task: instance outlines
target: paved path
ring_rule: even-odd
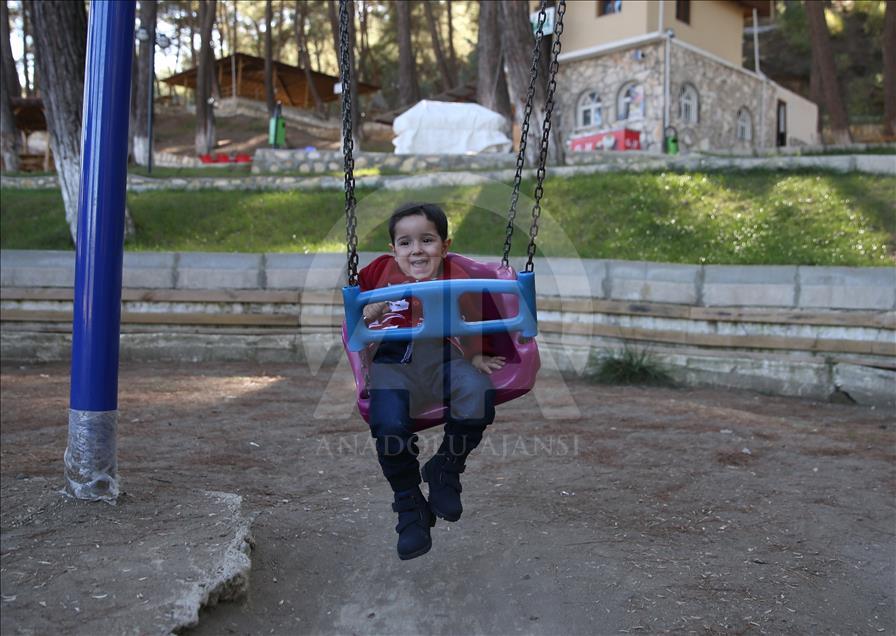
[[[394,514],[364,426],[357,418],[342,419],[346,405],[318,403],[328,384],[351,381],[324,370],[314,376],[305,368],[235,364],[169,366],[132,363],[122,368],[119,460],[124,490],[136,499],[155,496],[145,488],[224,491],[242,495],[244,509],[257,514],[249,596],[204,612],[194,634],[459,633],[613,634],[620,633],[895,633],[896,613],[893,597],[896,439],[892,414],[879,409],[803,401],[734,391],[614,388],[544,376],[540,402],[529,396],[505,406],[463,477],[465,512],[458,524],[438,523],[429,555],[404,563],[395,556]],[[2,484],[38,477],[61,482],[68,384],[66,364],[2,368]],[[19,612],[3,596],[4,634],[28,633],[37,626],[35,615]],[[574,405],[559,403],[564,383],[576,400]],[[431,453],[438,439],[430,433],[420,446]],[[548,406],[566,419],[546,419],[539,414]]]

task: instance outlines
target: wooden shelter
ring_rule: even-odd
[[[264,59],[259,57],[237,52],[237,53],[215,60],[215,71],[222,98],[226,98],[234,95],[234,84],[236,96],[265,102]],[[280,101],[283,105],[306,109],[314,109],[314,99],[307,81],[305,70],[300,67],[273,61],[273,78],[275,94],[275,100]],[[311,70],[312,80],[323,102],[339,100],[341,95],[334,93],[334,87],[339,80],[337,77]],[[165,78],[161,80],[170,85],[188,88],[195,90],[197,85],[197,68],[193,67]],[[360,94],[368,94],[378,91],[379,87],[359,81],[358,88]]]

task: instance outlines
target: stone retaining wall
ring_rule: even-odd
[[[896,176],[896,155],[775,156],[769,157],[712,157],[693,154],[677,157],[631,152],[627,153],[578,153],[569,158],[571,165],[549,168],[549,178],[615,172],[645,172],[669,170],[684,172],[706,171],[781,170],[825,170]],[[306,153],[306,161],[312,163],[303,174],[285,173],[279,176],[253,175],[246,177],[228,177],[218,176],[160,179],[129,175],[127,189],[131,191],[216,189],[221,190],[341,190],[344,186],[343,176],[313,174],[321,172],[341,174],[341,157],[331,153]],[[381,174],[356,177],[356,185],[363,188],[400,190],[442,186],[473,186],[495,181],[506,183],[513,182],[514,168],[494,170],[421,173],[426,158],[383,155],[397,174]],[[0,175],[0,188],[49,189],[59,187],[57,176],[12,177]],[[467,168],[481,163],[472,164],[468,158],[455,158],[451,161],[467,161]],[[534,178],[534,170],[523,171],[524,178]],[[414,174],[401,174],[415,165]],[[367,165],[361,157],[355,167]],[[293,152],[273,150],[269,152]]]
[[[503,154],[459,155],[398,155],[391,153],[359,152],[354,155],[356,171],[371,168],[403,174],[412,174],[423,171],[464,170],[485,170],[515,167],[516,156]],[[280,149],[261,148],[255,151],[252,169],[253,174],[272,173],[323,174],[343,170],[343,156],[341,151]]]
[[[583,373],[597,352],[602,355],[628,347],[649,348],[681,382],[751,388],[767,392],[824,399],[840,395],[861,403],[892,404],[896,393],[896,269],[786,266],[705,266],[607,260],[536,259],[540,333],[545,369]],[[246,358],[297,362],[340,358],[338,329],[343,316],[339,288],[344,280],[344,255],[262,254],[129,253],[125,255],[122,346],[124,357],[205,360]],[[8,251],[0,251],[0,343],[4,359],[55,359],[69,355],[74,253],[68,252]],[[376,254],[361,254],[362,266]]]

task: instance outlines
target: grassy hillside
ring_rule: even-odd
[[[892,265],[896,259],[896,178],[853,174],[752,172],[746,173],[696,173],[610,174],[547,180],[538,246],[544,255],[715,264]],[[343,251],[343,196],[337,191],[283,192],[160,191],[128,194],[128,204],[138,229],[128,250],[286,252]],[[498,183],[474,187],[448,187],[398,192],[359,190],[359,233],[361,250],[380,251],[389,243],[384,223],[392,207],[410,200],[441,202],[448,212],[456,251],[481,254],[500,254],[510,188]],[[0,192],[0,245],[4,248],[70,249],[59,191],[28,191],[5,189]],[[532,202],[520,201],[514,253],[524,254]],[[532,183],[525,183],[523,192],[532,192]]]

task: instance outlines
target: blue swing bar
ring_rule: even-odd
[[[537,334],[534,272],[520,272],[516,280],[456,279],[428,281],[395,285],[363,292],[356,286],[343,286],[343,295],[349,351],[361,351],[368,343],[423,338],[443,338],[447,335],[456,336],[479,335],[502,332],[520,332],[523,337],[534,338]],[[363,309],[367,304],[385,301],[395,301],[410,297],[418,298],[422,302],[424,319],[421,326],[375,330],[367,328],[363,319]],[[499,319],[476,322],[467,322],[461,317],[459,299],[465,293],[514,294],[522,300],[517,315],[506,319]]]
[[[134,0],[112,1],[94,0],[90,4],[82,127],[81,167],[76,258],[68,445],[65,454],[66,490],[76,498],[95,500],[115,500],[118,494],[116,440],[120,321],[130,90],[136,4]]]

